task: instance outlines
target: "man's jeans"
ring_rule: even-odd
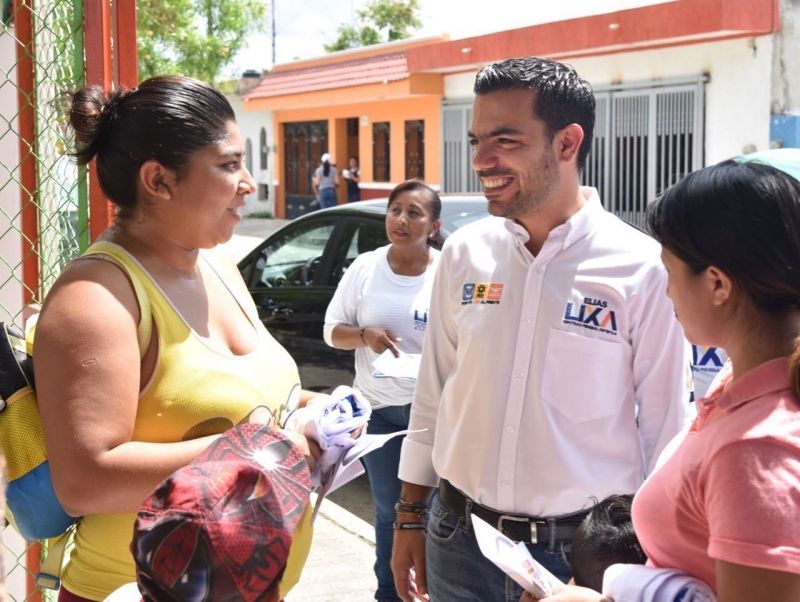
[[[401,485],[398,474],[401,447],[404,436],[398,436],[389,440],[380,448],[362,457],[367,470],[375,506],[376,560],[374,568],[378,583],[378,588],[375,595],[376,599],[382,599],[400,601],[395,588],[393,575],[390,564],[393,544],[393,525],[396,515],[394,507],[400,496]],[[389,406],[372,411],[367,432],[374,435],[388,434],[408,429],[411,404],[402,406]]]
[[[483,556],[479,548],[471,526],[466,520],[448,509],[442,502],[437,494],[432,503],[426,541],[426,567],[428,588],[432,602],[518,602],[523,590],[519,585]],[[556,549],[548,550],[548,543],[532,544],[527,546],[533,557],[549,571],[566,583],[571,577],[571,570],[563,558],[570,550],[571,542],[556,543]]]

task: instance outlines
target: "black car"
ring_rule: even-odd
[[[385,228],[386,200],[358,202],[317,211],[294,220],[271,235],[241,261],[238,266],[258,309],[259,317],[271,333],[288,351],[297,363],[304,389],[326,391],[341,384],[352,384],[354,373],[353,352],[331,348],[323,340],[323,326],[326,309],[344,272],[358,255],[388,244]],[[457,228],[488,215],[486,199],[481,196],[442,196],[441,232],[445,237]]]

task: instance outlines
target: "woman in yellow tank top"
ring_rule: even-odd
[[[37,391],[55,489],[68,513],[81,516],[59,601],[100,600],[125,583],[136,580],[130,547],[134,517],[142,501],[165,477],[190,462],[223,431],[245,421],[279,425],[282,414],[314,394],[302,392],[295,362],[265,330],[235,265],[212,248],[231,239],[245,196],[256,189],[243,161],[243,144],[229,102],[209,85],[183,77],[156,77],[134,89],[106,95],[100,88],[84,88],[73,95],[69,118],[78,142],[76,156],[82,165],[95,158],[100,187],[116,208],[116,221],[83,258],[66,269],[49,293],[37,325],[36,354]],[[299,434],[289,434],[312,465],[320,449]],[[307,553],[310,538],[299,536],[292,548],[292,555]],[[280,589],[284,594],[297,577],[286,575]]]

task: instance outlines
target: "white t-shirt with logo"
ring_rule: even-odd
[[[711,384],[722,368],[728,356],[726,352],[721,348],[692,345],[692,362],[691,366],[694,385],[694,394],[695,400],[704,397],[709,389]]]
[[[332,346],[331,334],[334,327],[339,324],[362,327],[367,326],[387,328],[402,340],[396,346],[404,353],[417,354],[421,352],[428,321],[428,315],[433,282],[440,255],[440,251],[429,249],[434,258],[424,274],[417,276],[402,276],[394,273],[388,263],[387,255],[391,244],[360,255],[347,269],[326,312],[324,333],[326,343]],[[374,408],[390,405],[406,405],[412,401],[416,383],[398,378],[377,378],[372,376],[373,371],[372,362],[379,356],[367,346],[355,349],[355,386],[370,402]]]

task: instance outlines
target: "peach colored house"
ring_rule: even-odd
[[[399,42],[339,52],[319,58],[278,65],[244,99],[244,111],[272,111],[276,145],[274,149],[275,215],[281,217],[294,217],[307,211],[312,198],[311,178],[324,151],[331,153],[339,170],[346,168],[349,157],[358,156],[361,169],[361,199],[384,197],[398,183],[412,177],[420,178],[436,188],[440,182],[439,156],[441,100],[443,96],[442,74],[433,73],[411,73],[408,68],[406,55],[409,50],[447,41],[447,36]],[[340,178],[339,203],[346,202],[346,185]]]

